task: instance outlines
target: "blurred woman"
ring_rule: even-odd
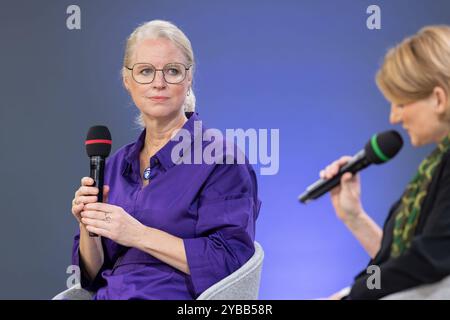
[[[387,53],[383,64],[376,77],[377,84],[384,95],[391,103],[390,123],[401,124],[408,134],[413,146],[418,147],[430,144],[436,144],[434,151],[422,161],[415,175],[407,186],[400,200],[392,206],[383,228],[379,227],[365,211],[360,199],[361,190],[359,176],[348,173],[341,178],[341,185],[331,191],[331,200],[337,215],[359,241],[372,259],[368,264],[380,267],[381,289],[369,289],[367,285],[368,275],[365,269],[356,277],[347,298],[352,299],[377,299],[392,293],[425,284],[436,282],[450,274],[450,93],[450,26],[430,26],[422,29],[415,35],[406,39]],[[332,163],[320,172],[320,176],[327,179],[333,177],[350,158],[346,156]],[[342,298],[343,293],[338,293],[331,298]]]

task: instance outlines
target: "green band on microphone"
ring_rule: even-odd
[[[391,159],[385,155],[381,150],[378,145],[377,140],[377,136],[376,134],[372,136],[371,141],[371,145],[375,153],[378,157],[380,159],[384,162],[385,162]]]

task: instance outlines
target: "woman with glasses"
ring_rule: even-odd
[[[96,292],[94,299],[194,299],[206,289],[242,266],[254,254],[254,241],[255,223],[260,207],[255,173],[248,163],[240,164],[222,161],[212,164],[191,164],[178,160],[194,154],[194,129],[201,119],[194,113],[195,99],[192,87],[195,64],[191,43],[183,32],[174,25],[166,21],[154,20],[139,26],[128,38],[125,51],[122,74],[124,85],[140,112],[138,120],[143,129],[136,141],[121,148],[107,160],[105,172],[105,203],[96,202],[98,189],[92,186],[93,179],[84,177],[73,201],[72,212],[78,221],[80,229],[74,240],[73,253],[73,264],[81,266],[81,287]],[[190,155],[173,151],[179,140],[181,131],[193,136]],[[101,237],[89,237],[89,232],[97,234]],[[209,144],[203,141],[202,148]]]
[[[399,200],[392,207],[383,228],[379,227],[369,216],[364,209],[360,199],[361,188],[358,175],[346,174],[341,178],[341,185],[331,191],[331,200],[337,215],[359,241],[371,258],[369,264],[371,272],[363,270],[356,278],[347,297],[351,299],[377,299],[393,293],[426,284],[437,282],[450,274],[450,26],[431,26],[424,28],[389,51],[377,76],[377,83],[383,94],[391,103],[390,123],[401,124],[410,137],[412,145],[416,147],[432,144],[438,145],[420,164],[417,172],[407,186]],[[338,172],[339,168],[347,163],[350,157],[344,157],[331,164],[320,173],[321,178],[331,178]],[[331,297],[342,298],[345,290]]]

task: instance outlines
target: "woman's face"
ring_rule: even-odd
[[[175,84],[171,84],[166,82],[161,71],[156,71],[154,80],[149,84],[140,84],[135,81],[132,76],[132,71],[127,69],[124,79],[124,84],[138,109],[142,112],[145,118],[154,119],[169,118],[178,116],[182,111],[184,101],[192,82],[191,72],[187,71],[186,77],[181,83]],[[162,38],[156,39],[147,39],[137,43],[134,50],[132,58],[132,65],[126,67],[131,67],[137,63],[150,63],[157,69],[162,69],[167,63],[181,63],[188,67],[183,54],[170,40]]]
[[[450,125],[445,118],[445,114],[448,107],[448,101],[444,90],[437,87],[429,97],[412,103],[401,105],[391,104],[390,121],[393,124],[401,124],[409,135],[413,146],[420,146],[431,143],[438,143],[449,133]]]

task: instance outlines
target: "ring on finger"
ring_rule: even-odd
[[[111,216],[110,218],[111,212],[105,212],[104,222],[105,221],[109,223],[111,222]]]

